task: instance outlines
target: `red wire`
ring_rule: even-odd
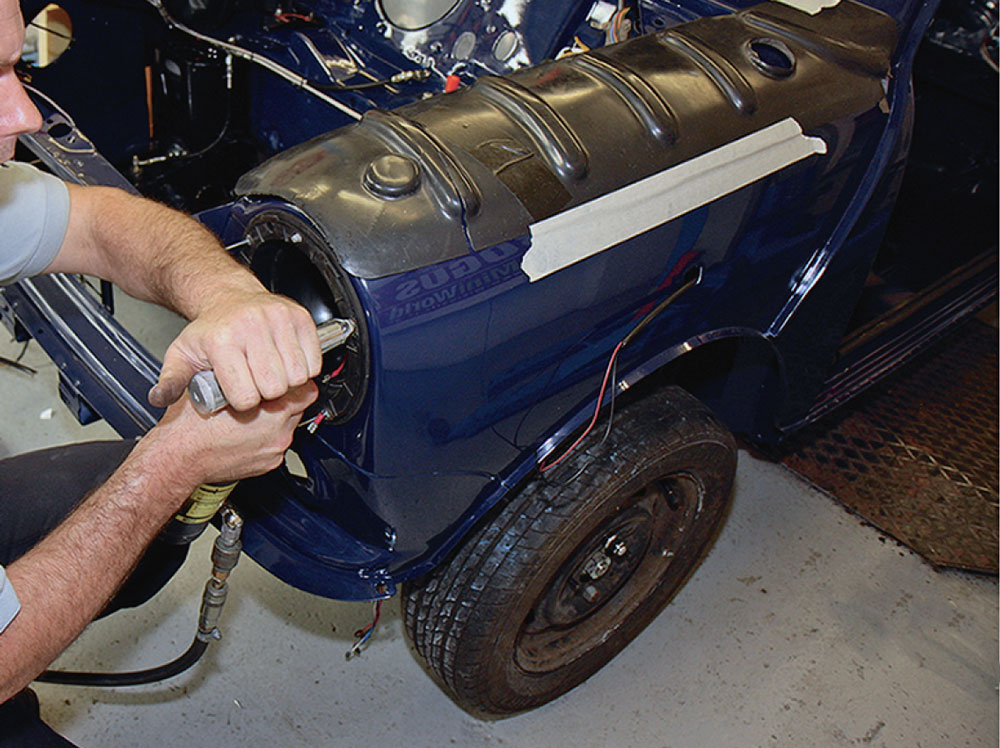
[[[298,13],[284,12],[285,13],[275,14],[275,18],[279,21],[283,22],[287,22],[292,19],[301,20],[307,22],[312,22],[314,18],[313,14],[306,15]]]
[[[372,622],[361,629],[360,629],[355,632],[355,638],[363,638],[370,631],[376,627],[380,619],[382,600],[377,600],[375,604],[375,613]]]
[[[346,356],[340,364],[334,371],[329,374],[327,378],[331,379],[339,375],[343,370],[346,364]]]
[[[598,396],[594,414],[589,424],[585,430],[569,448],[553,463],[545,465],[543,460],[539,462],[539,467],[541,472],[545,472],[553,468],[565,459],[582,441],[590,432],[595,425],[598,419],[602,402],[615,361],[620,351],[624,344],[624,340],[617,344],[609,360]]]

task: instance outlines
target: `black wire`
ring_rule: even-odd
[[[41,682],[80,686],[107,687],[128,686],[146,684],[164,680],[179,674],[194,665],[200,658],[208,646],[208,642],[195,637],[187,651],[173,661],[157,667],[145,670],[115,673],[101,673],[49,670],[43,672],[35,680]]]
[[[688,272],[688,280],[679,288],[643,317],[640,321],[621,341],[620,348],[624,348],[656,317],[685,292],[694,286],[700,284],[703,276],[703,270],[702,266],[695,266],[696,275],[691,276],[691,271]],[[616,392],[618,384],[617,377],[617,354],[619,349],[617,348],[612,358],[609,383],[611,387],[610,395],[611,397],[607,428],[604,435],[595,447],[603,444],[609,436],[613,423]],[[570,478],[558,485],[565,487],[575,480],[593,461],[586,463]],[[568,456],[577,445],[574,446],[549,467],[554,468],[558,462]]]
[[[647,314],[642,319],[626,336],[623,340],[622,346],[623,348],[637,336],[641,330],[645,328],[648,324],[681,295],[693,286],[701,283],[701,269],[698,267],[698,275],[690,279]]]
[[[38,374],[36,370],[26,365],[19,363],[19,359],[14,360],[4,357],[0,357],[0,366],[7,366],[32,375]]]
[[[232,91],[228,89],[226,114],[225,119],[219,131],[213,140],[207,145],[195,152],[189,153],[183,153],[169,157],[168,162],[189,160],[199,158],[220,144],[228,131],[231,122],[232,108]]]
[[[184,154],[178,157],[181,159],[191,159],[200,157],[217,146],[222,140],[229,128],[232,110],[231,93],[227,98],[227,107],[225,120],[219,132],[214,140],[197,152]]]
[[[32,26],[52,35],[71,41],[75,41],[75,37],[46,27],[34,21],[32,21],[27,25]]]
[[[618,362],[616,358],[612,365],[612,372],[609,381],[611,385],[609,410],[605,432],[600,441],[592,447],[588,447],[588,449],[596,449],[602,446],[607,440],[610,434],[613,425],[615,409],[616,397],[618,387],[617,374],[617,368]],[[596,462],[596,459],[591,459],[583,464],[575,474],[562,482],[552,481],[563,487],[567,487],[575,481],[588,467]]]
[[[220,144],[228,131],[232,119],[233,99],[232,87],[227,87],[226,92],[226,113],[224,121],[219,131],[214,139],[207,145],[195,152],[182,154],[171,160],[186,160],[198,158],[202,156]]]

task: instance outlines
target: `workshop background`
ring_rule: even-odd
[[[580,687],[540,709],[501,720],[481,721],[458,709],[423,670],[404,638],[397,599],[389,602],[366,652],[346,662],[355,631],[370,622],[372,605],[330,601],[289,588],[244,556],[234,573],[230,597],[220,625],[224,636],[192,670],[161,684],[108,690],[37,684],[45,720],[82,748],[162,745],[195,748],[248,744],[293,746],[546,746],[684,748],[706,746],[997,746],[998,618],[996,576],[931,564],[780,463],[740,452],[733,507],[715,547],[672,604],[618,657]],[[56,664],[67,669],[126,670],[160,665],[184,651],[193,636],[201,589],[209,573],[213,530],[197,541],[179,575],[149,604],[94,623]],[[0,367],[0,395],[4,403],[0,456],[77,440],[114,437],[103,422],[81,428],[58,399],[56,369],[33,342],[27,346],[3,339],[0,354],[39,370],[34,376],[7,366]],[[120,318],[159,354],[179,326],[164,311],[129,302],[119,294]],[[996,554],[996,447],[984,457],[993,493],[985,508]],[[824,450],[821,441],[798,442],[778,458],[790,463]],[[996,443],[996,374],[982,395],[992,406],[992,440]],[[996,372],[996,327],[986,335]],[[851,416],[847,413],[824,433],[830,435]]]

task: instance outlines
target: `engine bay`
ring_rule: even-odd
[[[333,0],[277,2],[273,0],[152,0],[123,3],[65,0],[59,5],[24,4],[35,46],[42,52],[63,46],[62,53],[44,60],[29,53],[25,58],[35,85],[58,103],[104,155],[145,194],[192,213],[227,201],[237,177],[261,161],[306,140],[357,120],[369,109],[391,109],[467,85],[484,76],[501,75],[704,16],[731,12],[729,8],[708,1],[682,6],[650,0],[611,3],[574,0],[425,0],[419,3],[396,0]]]

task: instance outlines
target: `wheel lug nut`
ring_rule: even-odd
[[[587,585],[582,592],[583,596],[587,602],[592,602],[596,599],[598,595],[598,591],[594,585]]]
[[[611,560],[605,553],[598,551],[589,558],[584,566],[583,571],[586,576],[593,580],[596,580],[605,574],[611,566]]]

